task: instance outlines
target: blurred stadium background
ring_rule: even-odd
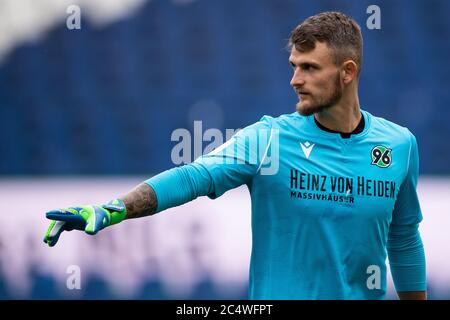
[[[214,201],[203,198],[153,217],[126,222],[91,237],[75,232],[64,234],[55,248],[47,248],[41,240],[47,225],[43,214],[49,209],[82,203],[101,203],[127,191],[146,178],[173,166],[170,153],[175,144],[170,138],[174,129],[183,128],[193,131],[194,120],[203,120],[203,128],[236,129],[254,123],[264,114],[277,115],[294,111],[296,97],[289,85],[291,71],[284,48],[290,32],[302,19],[321,11],[338,10],[353,16],[362,26],[364,41],[364,61],[360,87],[362,109],[407,127],[416,135],[420,148],[421,172],[419,191],[424,217],[421,229],[426,251],[429,294],[432,299],[450,299],[450,146],[450,67],[450,2],[445,0],[418,1],[272,0],[71,0],[0,0],[0,298],[5,299],[179,299],[246,298],[250,244],[250,204],[247,189],[239,188]],[[367,7],[373,3],[381,7],[381,30],[366,29]],[[81,30],[68,30],[66,9],[72,3],[81,7]],[[67,290],[67,267],[78,265],[82,273],[81,290]],[[389,276],[389,298],[395,298]]]

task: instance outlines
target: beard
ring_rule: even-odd
[[[304,116],[309,116],[315,113],[321,112],[330,108],[339,102],[341,98],[343,93],[343,89],[341,83],[341,77],[339,71],[334,78],[333,88],[326,93],[320,97],[316,98],[309,93],[309,104],[305,104],[306,101],[299,101],[296,105],[296,111],[300,114]]]

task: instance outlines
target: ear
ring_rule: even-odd
[[[358,68],[357,64],[352,60],[348,60],[343,63],[343,67],[342,72],[343,72],[342,81],[345,83],[343,84],[348,84],[357,78]]]

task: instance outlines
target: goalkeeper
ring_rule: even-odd
[[[54,247],[63,231],[80,230],[92,234],[126,219],[148,216],[206,195],[211,198],[219,197],[226,191],[244,184],[250,189],[252,208],[252,250],[250,268],[249,299],[381,299],[385,298],[387,273],[386,260],[388,256],[395,287],[400,299],[426,299],[425,254],[418,227],[422,216],[416,189],[419,167],[417,140],[408,129],[361,110],[358,97],[358,83],[362,62],[362,37],[360,28],[355,21],[340,13],[326,12],[308,18],[293,30],[289,39],[290,61],[293,71],[291,83],[299,98],[295,112],[275,118],[266,116],[235,134],[230,140],[212,152],[197,159],[193,163],[165,171],[142,183],[128,193],[103,205],[77,206],[48,212],[47,217],[52,221],[43,241]]]

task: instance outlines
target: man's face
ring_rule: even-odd
[[[289,59],[291,65],[292,65],[294,73],[290,83],[299,97],[299,101],[296,105],[296,110],[301,114],[306,116],[328,109],[341,100],[343,88],[338,67],[334,64],[330,50],[325,43],[317,42],[315,48],[308,52],[298,52],[293,45]]]

